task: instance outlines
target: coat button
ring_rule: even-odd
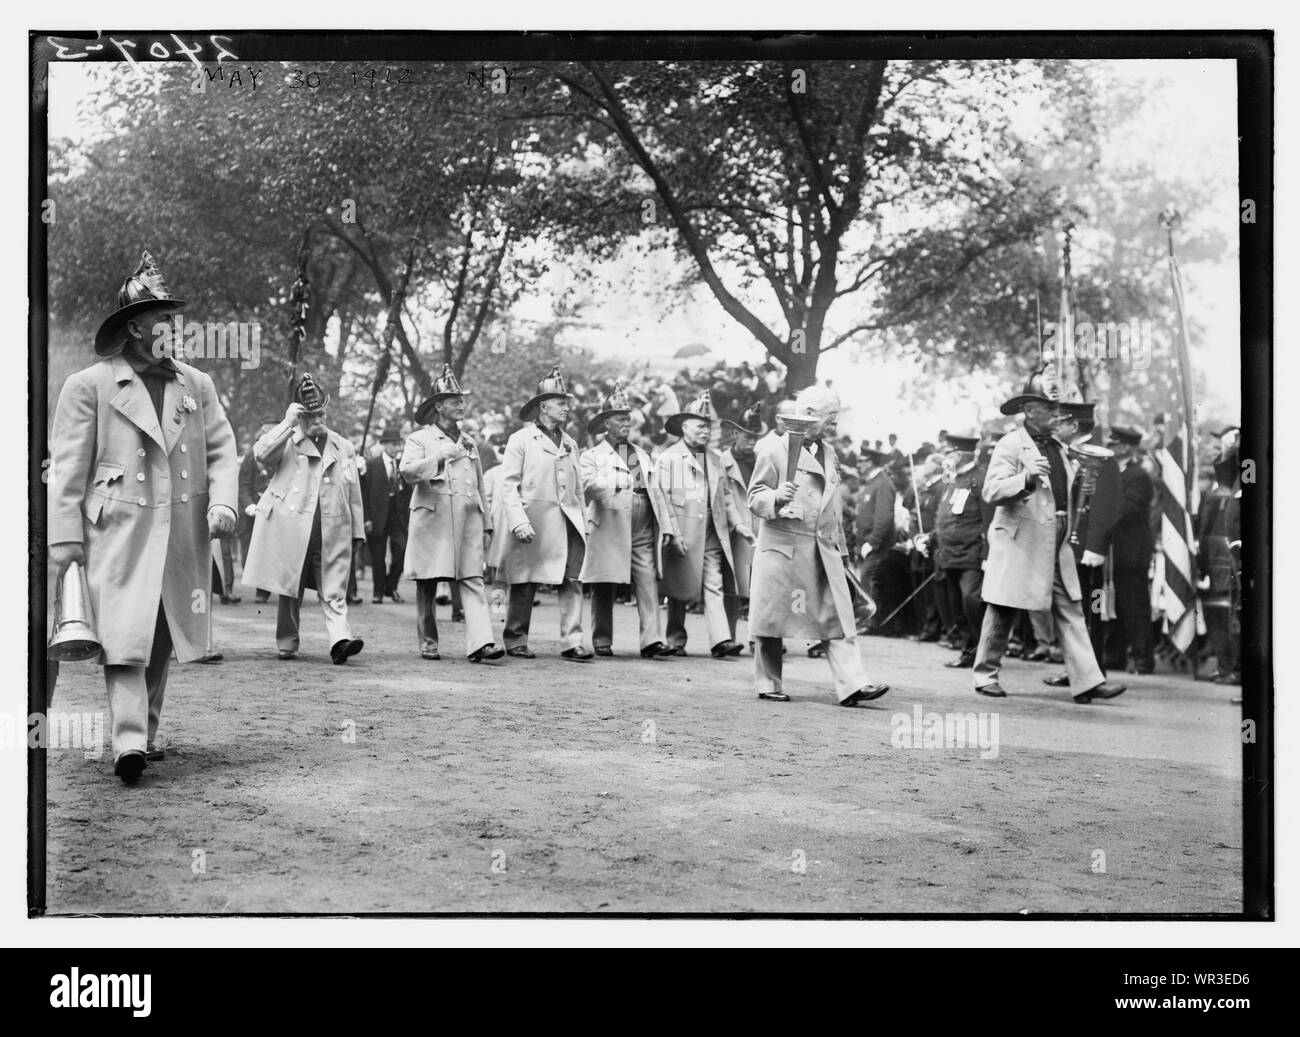
[[[137,452],[139,457],[143,458],[147,456],[147,452],[144,448],[140,448]]]
[[[188,502],[188,493],[181,493],[181,502],[185,503]]]
[[[142,497],[138,499],[138,506],[145,506],[147,502],[145,498]]]
[[[290,511],[294,511],[296,510],[296,506],[292,504],[289,505],[289,509]]]
[[[187,451],[187,445],[183,443],[179,446],[182,453],[188,452]]]
[[[329,483],[331,481],[330,477],[326,476],[323,480],[325,483]]]
[[[182,479],[188,479],[188,474],[187,470],[182,469],[181,474]]]
[[[137,473],[137,481],[141,482],[145,481],[145,476],[143,472]]]

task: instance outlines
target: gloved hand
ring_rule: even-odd
[[[1089,550],[1085,550],[1081,558],[1081,564],[1087,567],[1092,568],[1098,567],[1104,565],[1106,556]]]

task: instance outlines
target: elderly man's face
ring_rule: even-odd
[[[690,448],[698,449],[707,445],[710,428],[709,423],[699,418],[690,418],[682,420],[682,438]]]
[[[551,424],[563,425],[567,422],[570,410],[570,401],[568,397],[561,397],[543,400],[539,406],[539,412],[543,419]]]
[[[304,434],[309,437],[315,437],[326,434],[327,430],[325,410],[319,411],[304,411],[300,417],[300,426]]]
[[[731,449],[734,455],[742,457],[747,457],[753,454],[756,440],[756,437],[746,432],[737,432],[733,440]]]
[[[1042,432],[1053,431],[1059,418],[1059,409],[1054,405],[1032,401],[1024,405],[1024,413],[1027,424],[1037,431]]]
[[[437,402],[434,406],[435,412],[444,424],[459,423],[464,416],[466,408],[465,399],[461,396],[452,396]]]
[[[605,426],[607,438],[611,444],[620,445],[628,442],[631,429],[631,414],[621,413],[613,415],[606,419]]]
[[[826,409],[809,412],[808,416],[814,419],[814,424],[810,426],[805,434],[806,439],[812,441],[820,441],[825,438],[834,438],[837,433],[838,410]]]

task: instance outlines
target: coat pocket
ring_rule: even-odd
[[[1006,515],[1002,514],[996,514],[990,525],[990,533],[1000,530],[1012,539],[1016,538],[1023,517],[1017,514]]]
[[[125,472],[125,467],[120,464],[104,462],[97,465],[92,485],[105,487],[123,477]]]

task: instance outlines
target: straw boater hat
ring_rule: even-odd
[[[710,396],[707,390],[688,404],[684,410],[668,417],[665,422],[665,430],[671,435],[681,437],[681,428],[682,422],[688,418],[696,418],[712,423],[714,416]]]
[[[160,308],[168,312],[177,312],[184,308],[184,302],[171,296],[155,261],[148,251],[143,251],[141,261],[134,272],[124,280],[118,294],[117,310],[107,317],[97,331],[94,342],[95,353],[102,357],[111,357],[120,352],[124,344],[123,331],[126,321],[151,308]]]
[[[294,391],[294,401],[300,404],[306,413],[323,413],[330,400],[330,395],[322,390],[309,373],[304,373]]]
[[[620,379],[616,382],[613,390],[604,402],[604,408],[590,419],[587,426],[588,433],[593,436],[604,432],[607,419],[618,414],[630,414],[632,409],[630,400],[623,383]]]
[[[560,368],[557,364],[548,375],[539,381],[537,394],[522,406],[519,412],[519,419],[524,422],[531,421],[535,415],[537,406],[545,400],[570,396]]]
[[[1021,392],[1003,403],[1000,408],[1001,413],[1005,415],[1014,415],[1021,412],[1025,404],[1031,402],[1038,402],[1054,406],[1058,401],[1056,389],[1046,384],[1041,368],[1030,376]]]
[[[768,430],[761,417],[761,404],[755,404],[741,413],[738,421],[733,421],[729,419],[722,419],[721,424],[734,430],[756,437],[764,436]]]
[[[415,421],[422,425],[427,425],[433,422],[434,418],[433,405],[444,399],[456,396],[468,396],[471,392],[462,388],[450,365],[444,364],[442,374],[433,381],[432,388],[432,395],[426,400],[420,404],[415,413]]]

